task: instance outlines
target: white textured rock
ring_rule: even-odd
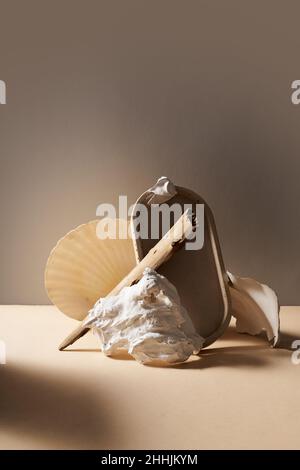
[[[232,313],[236,320],[236,327],[238,332],[254,335],[260,334],[263,331],[265,331],[268,339],[273,346],[275,346],[279,338],[279,303],[275,292],[268,286],[250,278],[245,278],[239,277],[227,272],[229,278],[231,282],[230,290],[232,305]]]
[[[176,289],[166,278],[155,271],[147,268],[141,280],[136,284],[130,287],[125,287],[118,295],[101,299],[96,304],[89,314],[86,325],[92,328],[99,336],[103,352],[107,355],[113,355],[124,349],[138,361],[145,364],[153,362],[178,363],[186,361],[193,353],[197,354],[202,347],[203,339],[197,334],[185,308],[181,305],[179,296]]]

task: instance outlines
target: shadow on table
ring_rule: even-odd
[[[267,341],[259,336],[257,337],[252,337],[248,335],[242,335],[251,340],[252,344],[240,345],[242,344],[220,347],[210,347],[201,351],[200,355],[187,362],[173,367],[184,369],[204,369],[214,367],[232,367],[239,368],[265,366],[269,366],[280,358],[289,358],[290,345],[294,338],[289,335],[282,333],[278,346],[275,348],[270,347]],[[229,330],[228,335],[231,340],[241,334]]]
[[[294,349],[296,349],[292,347],[292,344],[294,341],[300,339],[289,333],[281,332],[280,334],[280,338],[277,346],[276,347],[276,348],[283,349],[290,351]]]
[[[288,351],[279,350],[275,350],[271,348],[252,346],[237,346],[235,347],[213,348],[202,351],[200,355],[187,362],[173,366],[174,368],[181,369],[204,369],[218,367],[225,367],[244,368],[251,367],[255,368],[265,366],[269,366],[278,359],[278,356],[284,357],[288,357]]]
[[[280,357],[289,357],[289,353],[292,343],[295,338],[292,335],[282,332],[280,336],[280,340],[276,348],[270,347],[263,333],[260,335],[254,336],[238,333],[234,326],[229,326],[225,333],[220,339],[223,341],[231,341],[231,346],[214,347],[219,343],[217,342],[212,346],[206,349],[201,350],[201,353],[197,356],[192,356],[188,362],[171,366],[148,365],[151,367],[169,367],[177,369],[204,369],[218,367],[231,367],[238,368],[266,366],[271,364]],[[245,345],[240,343],[245,339]],[[234,345],[235,340],[238,343]]]
[[[31,369],[27,367],[17,367],[11,364],[1,367],[0,380],[0,412],[2,429],[16,434],[24,443],[24,447],[33,442],[41,442],[47,448],[101,448],[105,447],[108,437],[112,437],[112,425],[113,419],[105,413],[105,402],[101,403],[101,390],[96,390],[86,386],[78,379],[73,379],[71,375],[63,376],[52,371]]]
[[[248,354],[254,351],[266,348],[262,348],[254,346],[237,346],[235,347],[213,348],[202,351],[200,356],[188,362],[173,367],[183,369],[203,369],[219,367],[232,367],[236,368],[241,367],[243,368],[248,367],[255,367],[267,365],[268,361],[260,355]]]
[[[220,339],[223,341],[237,342],[236,347],[235,345],[220,347],[211,347],[202,350],[199,356],[194,356],[187,362],[180,364],[170,365],[159,362],[145,365],[146,367],[157,368],[188,369],[203,369],[215,367],[255,367],[269,365],[272,360],[279,356],[287,356],[287,351],[291,350],[291,344],[295,338],[291,335],[283,332],[280,335],[280,341],[274,350],[269,344],[263,332],[261,335],[253,336],[237,332],[234,326],[229,326],[226,331]],[[113,360],[134,360],[134,358],[125,352],[121,352],[109,358]],[[100,352],[96,349],[73,349],[69,348],[63,352]],[[240,344],[244,339],[245,345]]]
[[[234,326],[229,326],[224,334],[220,339],[227,341],[231,341],[240,340],[244,338],[249,340],[253,343],[257,344],[262,341],[263,341],[266,346],[267,342],[265,333],[261,333],[260,335],[254,336],[249,335],[245,333],[241,333],[237,332]],[[279,340],[276,346],[276,349],[280,349],[291,350],[293,341],[297,339],[295,336],[287,332],[281,331],[280,333]]]

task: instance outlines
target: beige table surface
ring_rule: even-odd
[[[158,368],[142,366],[133,360],[107,358],[97,350],[97,340],[91,333],[74,345],[73,351],[58,352],[57,346],[61,339],[72,330],[76,322],[62,315],[54,306],[1,306],[0,311],[0,339],[6,341],[7,363],[0,366],[0,449],[100,448],[115,449],[163,449],[300,448],[300,365],[291,364],[291,350],[282,348],[273,350],[261,339],[237,334],[231,326],[226,334],[199,357],[195,357],[186,364],[172,368]],[[290,347],[292,340],[300,337],[300,307],[283,307],[281,311],[283,346]]]

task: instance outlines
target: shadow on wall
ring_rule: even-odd
[[[0,383],[1,396],[0,405],[1,427],[3,432],[14,433],[21,438],[22,448],[33,448],[37,446],[44,448],[73,449],[89,448],[107,448],[108,440],[112,439],[112,420],[105,408],[105,402],[101,405],[101,391],[89,388],[80,381],[44,370],[33,370],[9,365],[1,368]]]
[[[293,158],[293,149],[288,137],[290,133],[288,126],[288,111],[285,119],[268,122],[257,111],[259,103],[248,105],[247,119],[242,113],[237,112],[230,123],[219,138],[220,145],[217,150],[219,156],[215,160],[214,172],[215,186],[223,189],[219,195],[213,193],[218,209],[216,216],[217,225],[222,232],[220,236],[227,268],[238,274],[253,277],[265,282],[275,289],[283,305],[299,305],[298,285],[300,273],[298,260],[292,253],[291,247],[299,243],[300,225],[291,215],[297,213],[298,190],[297,173],[297,159]],[[289,164],[286,163],[286,155],[290,155]],[[226,160],[226,165],[221,165],[221,160]],[[226,206],[222,205],[226,200]]]

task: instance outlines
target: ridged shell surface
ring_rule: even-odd
[[[45,271],[45,287],[50,300],[65,314],[80,321],[87,315],[88,311],[100,297],[106,296],[131,270],[136,264],[134,249],[132,239],[128,237],[124,239],[120,238],[113,239],[109,238],[101,239],[97,238],[97,225],[100,220],[94,220],[78,227],[71,231],[59,241],[50,254]],[[124,230],[124,224],[128,225],[127,221],[116,219],[114,222],[118,230],[121,224]]]

